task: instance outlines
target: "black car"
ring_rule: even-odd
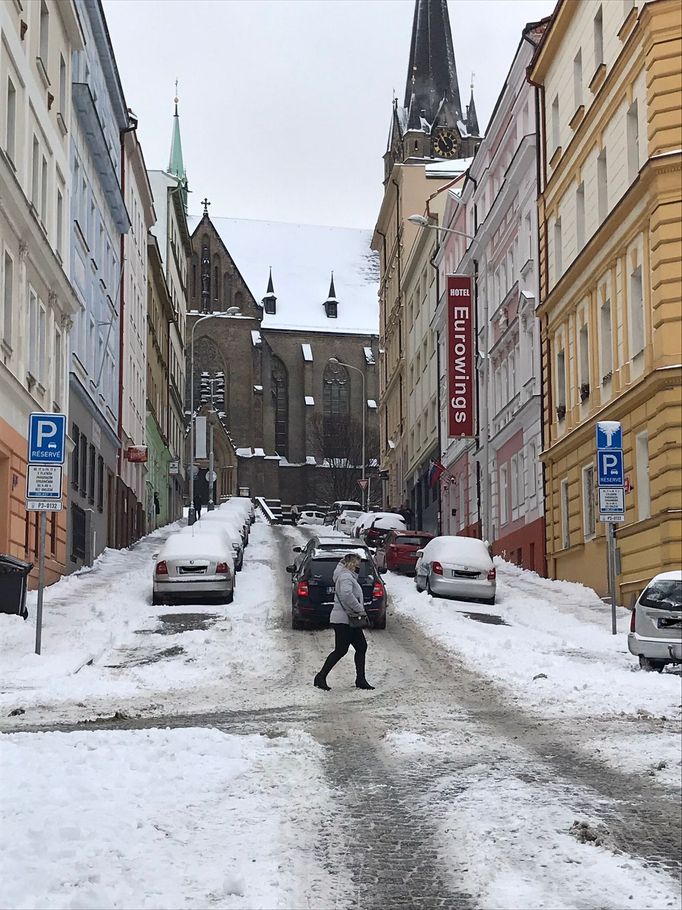
[[[347,553],[349,549],[325,550],[314,549],[304,555],[299,567],[293,565],[286,568],[292,575],[292,628],[299,629],[328,624],[334,600],[334,587],[333,574],[341,558]],[[365,611],[370,619],[373,628],[382,629],[386,628],[386,591],[373,558],[367,553],[361,562],[358,581],[363,590]]]
[[[309,540],[305,546],[297,546],[293,547],[294,556],[293,563],[295,569],[297,572],[305,557],[316,550],[331,550],[338,551],[344,554],[352,551],[360,553],[367,553],[369,556],[369,550],[364,544],[353,539],[335,536],[333,537],[326,537],[322,535],[314,535]]]

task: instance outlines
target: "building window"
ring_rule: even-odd
[[[501,527],[507,524],[508,520],[508,497],[509,493],[508,474],[508,464],[502,464],[499,470],[499,501],[500,523]]]
[[[33,289],[29,285],[28,320],[29,331],[28,346],[28,371],[34,378],[38,378],[38,307],[39,307],[37,295]]]
[[[97,508],[100,513],[103,511],[104,497],[104,458],[100,455],[97,462]]]
[[[527,260],[533,260],[533,247],[532,224],[531,214],[527,213],[525,216],[525,231],[527,247]]]
[[[87,496],[87,491],[88,443],[86,435],[81,433],[80,438],[80,454],[79,467],[80,471],[79,482],[79,488],[82,496]]]
[[[53,385],[54,403],[58,411],[62,403],[63,393],[64,362],[63,345],[63,337],[60,329],[55,329],[54,354],[53,368],[54,367]]]
[[[599,224],[604,222],[608,213],[608,193],[607,170],[607,153],[605,147],[599,154],[597,160],[597,198],[598,216]]]
[[[536,444],[532,440],[529,445],[529,455],[528,462],[529,466],[528,475],[528,494],[529,498],[535,495],[537,488],[537,468],[536,466],[538,461],[537,457]]]
[[[323,376],[323,402],[324,440],[325,454],[334,455],[348,449],[344,437],[347,433],[350,414],[350,383],[348,371],[340,364],[327,363]]]
[[[72,438],[74,445],[71,458],[71,487],[78,490],[79,474],[80,439],[80,432],[78,426],[74,423],[72,426]]]
[[[638,519],[643,520],[651,517],[651,506],[649,464],[648,433],[644,432],[636,435],[636,484]]]
[[[556,368],[557,376],[557,415],[559,421],[564,419],[566,411],[566,375],[565,354],[564,350],[560,350],[557,354]]]
[[[587,465],[582,470],[583,506],[583,529],[585,539],[590,539],[595,536],[596,529],[595,506],[594,473],[594,465]]]
[[[34,134],[32,144],[32,161],[31,184],[31,202],[37,211],[39,202],[40,178],[40,150],[38,141]]]
[[[570,526],[569,503],[569,483],[568,479],[563,479],[560,484],[560,504],[561,526],[561,545],[564,550],[570,547]]]
[[[642,270],[640,265],[631,273],[630,280],[630,313],[631,357],[635,357],[643,351],[645,342],[644,333],[644,309],[642,275]]]
[[[551,111],[551,125],[552,147],[552,151],[554,151],[560,146],[560,130],[559,107],[559,98],[557,94],[552,102]]]
[[[55,250],[61,259],[63,255],[63,196],[62,191],[58,188],[56,199],[56,231]]]
[[[558,282],[563,272],[562,253],[562,231],[561,218],[557,218],[554,225],[554,250],[555,272],[555,282]]]
[[[581,182],[576,191],[576,244],[578,253],[582,250],[585,244],[585,192],[584,183]]]
[[[39,54],[46,72],[48,67],[49,39],[49,12],[46,3],[42,0],[40,8],[39,35]]]
[[[46,378],[46,355],[47,333],[47,316],[46,311],[43,305],[39,303],[38,314],[38,363],[37,368],[38,370],[37,377],[44,386]]]
[[[275,447],[278,455],[288,457],[288,382],[286,369],[282,361],[278,357],[273,357],[271,376],[271,383],[275,421]]]
[[[219,267],[216,265],[214,268],[214,296],[215,300],[219,300],[220,289],[219,278]]]
[[[590,390],[589,351],[589,332],[588,325],[585,324],[580,327],[578,339],[579,343],[580,389],[580,400],[585,401],[589,398]]]
[[[230,277],[227,271],[223,275],[223,303],[226,310],[231,305],[230,298]]]
[[[600,6],[594,18],[593,25],[595,72],[604,61],[603,38],[603,16],[602,7]]]
[[[67,92],[67,77],[66,64],[62,55],[60,53],[59,76],[59,113],[61,113],[64,120],[66,120]]]
[[[96,453],[94,445],[90,444],[89,449],[88,472],[88,499],[91,504],[94,504],[95,500],[95,487],[96,465]]]
[[[44,227],[46,222],[48,191],[48,163],[45,157],[43,155],[41,162],[41,182],[40,205],[40,219]]]
[[[4,257],[3,280],[3,305],[2,336],[7,346],[11,347],[13,314],[14,266],[13,260],[9,253],[5,250]]]
[[[513,455],[510,460],[511,490],[511,514],[512,520],[516,520],[518,516],[519,499],[518,496],[519,491],[518,466],[518,455]]]
[[[16,142],[16,89],[11,79],[8,76],[7,86],[6,109],[5,151],[14,164]]]
[[[583,82],[582,59],[582,53],[580,49],[574,59],[573,69],[574,91],[574,109],[577,111],[583,104]]]
[[[639,137],[638,104],[635,100],[627,112],[626,123],[627,156],[628,168],[628,179],[629,183],[633,183],[639,173]]]
[[[611,308],[610,300],[605,300],[600,309],[601,351],[602,384],[611,378],[612,372],[612,331]]]

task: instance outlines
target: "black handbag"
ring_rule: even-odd
[[[366,613],[359,614],[348,614],[349,627],[354,628],[370,628],[370,620]]]

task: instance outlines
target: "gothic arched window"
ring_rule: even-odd
[[[288,381],[286,369],[282,361],[278,357],[273,357],[271,372],[271,387],[275,420],[275,446],[277,453],[281,456],[288,457]]]
[[[215,300],[219,300],[220,291],[219,270],[219,266],[215,264],[214,271],[214,283],[213,292]]]
[[[243,305],[243,293],[239,290],[235,292],[235,296],[234,305],[241,310]]]
[[[340,454],[344,446],[343,442],[347,434],[350,414],[350,380],[348,372],[344,366],[334,363],[328,363],[323,374],[323,409],[325,454],[335,456]]]
[[[197,284],[198,262],[198,257],[196,253],[193,253],[192,258],[192,284],[191,295],[193,299],[196,298],[197,292]]]
[[[210,308],[210,248],[208,235],[203,235],[202,240],[201,269],[201,288],[202,300],[201,311],[208,312]]]
[[[226,270],[223,275],[223,303],[225,310],[231,306],[230,297],[230,278],[229,274]]]

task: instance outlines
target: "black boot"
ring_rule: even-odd
[[[369,690],[373,690],[376,688],[369,684],[366,679],[360,680],[356,679],[356,688],[360,689]]]
[[[331,691],[331,687],[327,685],[325,677],[319,672],[314,678],[314,686],[325,691]]]

